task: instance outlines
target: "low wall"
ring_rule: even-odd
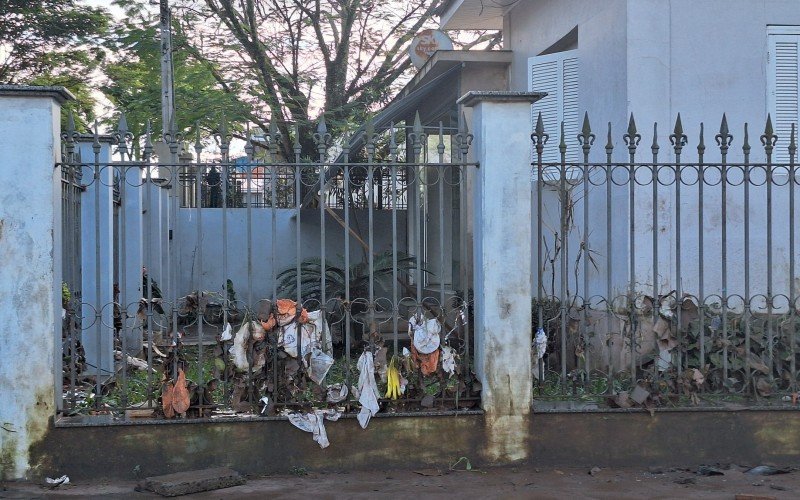
[[[51,427],[47,437],[34,448],[31,458],[38,475],[68,475],[74,480],[103,479],[128,479],[215,466],[228,466],[246,474],[259,475],[289,473],[293,467],[327,471],[429,467],[446,467],[464,455],[476,466],[498,465],[488,460],[487,425],[482,414],[374,418],[365,431],[351,418],[325,423],[331,446],[323,451],[308,434],[293,427],[287,420],[263,420],[243,422],[209,422],[151,425],[116,425],[81,427]],[[750,410],[724,411],[660,410],[653,415],[639,410],[572,413],[537,413],[530,419],[529,462],[538,466],[690,466],[722,462],[742,464],[796,464],[800,455],[800,410]]]

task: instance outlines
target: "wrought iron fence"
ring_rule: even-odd
[[[184,138],[177,132],[164,137],[173,158],[154,161],[151,133],[133,138],[123,118],[114,134],[114,162],[99,162],[100,145],[95,127],[94,161],[82,161],[75,155],[77,135],[71,128],[64,135],[63,172],[76,172],[80,188],[69,195],[73,198],[88,189],[96,194],[81,201],[100,213],[99,190],[114,188],[103,183],[110,169],[119,181],[119,213],[113,219],[119,273],[113,291],[103,289],[102,275],[112,271],[71,245],[64,249],[66,262],[90,262],[96,271],[91,300],[85,293],[65,301],[62,422],[99,413],[117,419],[278,415],[285,411],[331,408],[343,411],[376,411],[366,399],[373,387],[381,392],[376,402],[381,411],[459,410],[476,406],[480,392],[472,383],[472,354],[467,295],[465,207],[462,203],[466,172],[475,165],[466,161],[470,138],[465,128],[448,137],[441,128],[433,152],[418,120],[407,138],[413,154],[404,162],[399,161],[395,128],[385,131],[389,156],[379,162],[374,155],[379,134],[369,130],[361,162],[353,163],[346,147],[342,163],[327,160],[331,139],[323,119],[313,137],[319,154],[316,162],[301,161],[298,130],[293,139],[294,158],[287,162],[274,154],[282,138],[271,130],[268,159],[256,161],[248,142],[246,161],[230,161],[230,134],[216,135],[222,154],[212,161],[181,163],[178,153]],[[246,196],[257,179],[266,202]],[[98,247],[103,243],[101,217],[94,228]],[[316,193],[305,207],[295,193]],[[195,145],[195,158],[205,157],[199,136]],[[187,189],[195,198],[190,208],[182,202]],[[129,224],[141,224],[140,236],[129,230]],[[75,221],[74,213],[65,211],[65,221]],[[127,202],[141,198],[141,210]]]
[[[586,114],[578,141],[583,162],[569,163],[564,132],[544,131],[540,117],[532,137],[535,159],[532,166],[535,246],[532,311],[534,356],[537,361],[534,392],[539,408],[563,407],[565,398],[574,409],[606,404],[613,407],[712,404],[731,399],[769,404],[787,404],[798,388],[798,279],[796,271],[796,237],[797,145],[794,125],[788,138],[776,137],[769,117],[760,141],[759,161],[753,161],[747,123],[737,152],[725,116],[713,140],[720,154],[710,161],[702,123],[697,138],[695,159],[686,161],[689,142],[679,115],[669,139],[669,159],[665,160],[655,124],[647,158],[633,115],[623,137],[626,160],[615,159],[614,137],[609,122],[603,161],[597,161],[598,147]],[[560,163],[542,162],[542,152],[549,139],[559,140]],[[773,162],[773,154],[779,146],[788,150],[788,164]],[[729,161],[735,153],[740,161]]]

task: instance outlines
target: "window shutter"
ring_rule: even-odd
[[[791,132],[791,125],[800,123],[800,35],[776,35],[769,35],[768,93],[769,109],[774,125],[775,132],[779,139],[774,152],[774,160],[778,163],[788,163],[789,157],[787,149]],[[796,127],[796,134],[800,134]]]
[[[579,125],[578,99],[579,95],[578,82],[578,59],[575,50],[572,50],[529,58],[529,91],[547,92],[546,97],[536,102],[532,107],[532,125],[535,126],[539,113],[541,113],[544,127],[549,139],[543,151],[543,162],[560,162],[559,144],[561,139],[560,124],[564,122],[565,141],[567,145],[567,160],[573,162],[579,160],[579,150],[577,140]]]

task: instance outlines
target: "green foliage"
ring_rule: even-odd
[[[4,49],[0,54],[0,84],[60,85],[65,87],[75,95],[78,100],[64,106],[65,116],[68,109],[73,111],[79,124],[85,126],[86,122],[94,119],[93,108],[95,101],[91,94],[91,74],[105,58],[100,44],[108,30],[109,16],[105,10],[81,5],[77,0],[5,0],[0,5],[0,46]]]
[[[101,89],[117,110],[125,113],[129,129],[137,136],[144,133],[147,121],[151,119],[153,134],[158,135],[163,128],[161,121],[161,50],[158,27],[158,18],[142,9],[115,27],[105,47],[116,54],[114,61],[106,63],[103,69],[109,81]],[[179,30],[173,30],[173,49],[174,87],[176,114],[176,127],[190,134],[196,133],[195,126],[198,122],[202,130],[217,130],[223,114],[231,124],[245,122],[248,108],[234,94],[219,87],[212,73],[213,68],[205,62],[196,60],[187,48],[187,42]]]

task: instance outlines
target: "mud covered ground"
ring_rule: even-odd
[[[748,474],[745,466],[715,466],[705,469],[693,468],[689,470],[658,468],[576,469],[572,468],[544,469],[525,465],[466,470],[463,462],[453,471],[447,465],[442,469],[394,470],[365,472],[329,473],[296,469],[285,475],[249,478],[246,485],[192,495],[192,498],[218,499],[223,498],[296,498],[303,496],[318,498],[373,498],[379,495],[391,498],[481,498],[571,498],[624,499],[652,498],[657,499],[734,499],[738,495],[749,495],[753,498],[770,498],[781,499],[800,498],[800,471],[771,475]],[[150,493],[136,491],[137,482],[72,484],[49,490],[32,483],[5,483],[0,486],[0,498],[162,498]]]

